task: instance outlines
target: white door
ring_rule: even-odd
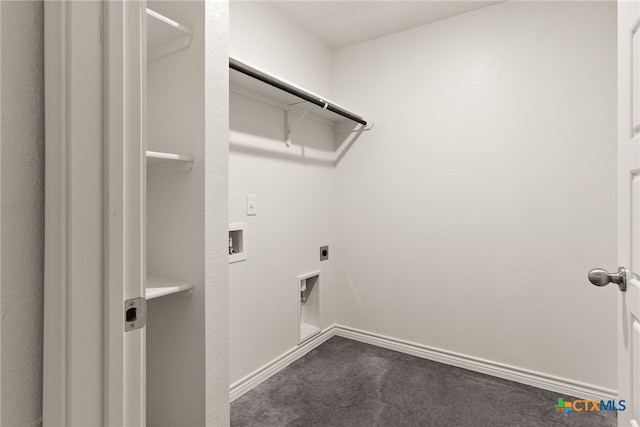
[[[618,360],[618,383],[619,399],[626,400],[626,410],[618,413],[618,426],[638,426],[640,422],[640,279],[638,275],[640,271],[640,30],[640,0],[618,1],[618,182],[618,261],[626,270],[626,291],[619,293]]]
[[[131,308],[127,300],[145,296],[145,231],[144,222],[146,162],[145,155],[145,75],[146,71],[145,24],[146,1],[110,0],[91,2],[65,1],[45,2],[45,86],[46,138],[45,251],[45,291],[43,425],[145,426],[145,303],[138,299]]]

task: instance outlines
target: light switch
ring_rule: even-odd
[[[254,194],[250,194],[248,195],[247,196],[247,216],[250,216],[257,215],[257,196]]]

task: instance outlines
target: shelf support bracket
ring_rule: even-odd
[[[287,147],[291,147],[292,142],[291,141],[291,135],[304,118],[311,107],[309,104],[292,127],[290,127],[291,117],[292,112],[287,107],[286,114],[286,140],[285,142]]]

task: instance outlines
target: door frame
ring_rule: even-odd
[[[146,0],[108,0],[104,3],[104,108],[105,214],[104,230],[105,246],[105,338],[105,425],[132,426],[146,426],[146,328],[143,323],[140,329],[124,332],[124,302],[130,299],[145,297],[146,274],[146,32]]]
[[[143,103],[144,89],[140,76],[146,65],[146,54],[140,38],[144,29],[140,12],[145,10],[146,2],[115,0],[86,2],[66,1],[45,2],[45,264],[44,348],[43,377],[43,425],[144,425],[146,409],[144,405],[144,328],[124,333],[124,300],[144,294],[144,199],[141,195],[145,184],[143,107],[124,110],[124,103]],[[133,61],[134,55],[144,55]]]
[[[637,171],[640,153],[638,148],[640,133],[634,127],[634,121],[637,117],[637,100],[633,99],[632,94],[637,92],[638,81],[633,77],[638,71],[633,61],[640,52],[634,51],[633,39],[640,29],[640,0],[619,0],[617,4],[618,10],[618,38],[617,42],[618,52],[618,176],[617,188],[618,192],[617,220],[618,234],[618,265],[628,268],[626,292],[620,292],[618,296],[617,354],[618,382],[618,398],[627,402],[627,410],[618,413],[618,426],[638,425],[638,383],[637,342],[638,334],[636,330],[637,320],[640,310],[640,294],[638,290],[638,280],[633,271],[638,269],[636,248],[631,233],[637,233],[632,204],[634,204],[633,171]]]

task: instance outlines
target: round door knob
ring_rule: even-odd
[[[610,273],[604,269],[598,268],[590,270],[588,274],[589,281],[594,285],[599,287],[604,286],[610,283],[614,283],[618,285],[621,291],[626,291],[627,280],[626,279],[626,271],[623,267],[619,267],[617,273]]]
[[[589,280],[593,285],[598,286],[604,286],[611,283],[611,278],[609,272],[603,269],[597,268],[589,271],[588,276]]]

